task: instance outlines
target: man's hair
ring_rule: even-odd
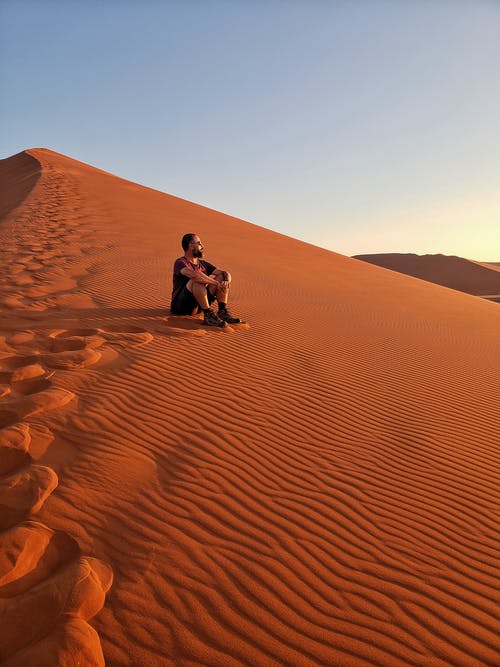
[[[181,244],[184,251],[186,251],[188,248],[193,239],[196,235],[195,233],[186,233],[182,238]]]

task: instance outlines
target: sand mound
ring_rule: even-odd
[[[43,655],[47,664],[93,664],[124,665],[434,665],[498,665],[499,495],[499,365],[500,311],[497,304],[304,244],[237,219],[134,184],[42,148],[22,154],[39,163],[38,179],[0,222],[0,317],[0,445],[7,452],[2,477],[9,514],[0,541],[0,603],[5,624],[0,637],[1,660],[7,665],[25,665]],[[234,274],[233,310],[250,324],[221,331],[206,330],[199,319],[169,316],[171,270],[183,232],[200,233],[211,261]],[[15,156],[2,164],[4,178],[22,178],[21,157]],[[13,478],[20,480],[18,495],[9,496]],[[41,503],[36,524],[25,519]]]
[[[446,256],[441,254],[420,256],[415,254],[374,254],[370,255],[356,255],[355,258],[405,274],[467,293],[486,297],[492,300],[500,300],[500,274],[494,264],[481,263],[454,256]]]

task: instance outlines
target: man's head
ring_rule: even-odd
[[[193,233],[189,233],[184,235],[181,241],[182,247],[186,254],[189,254],[195,257],[201,258],[203,255],[203,245],[198,235]]]

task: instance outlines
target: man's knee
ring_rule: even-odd
[[[231,283],[231,275],[227,272],[226,272],[211,276],[219,283],[225,282],[229,284]]]

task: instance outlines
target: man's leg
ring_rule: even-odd
[[[208,289],[211,295],[216,297],[220,309],[222,304],[226,306],[228,302],[229,288],[226,286],[222,285],[223,280],[221,275],[219,273],[216,277],[215,275],[214,278],[219,284],[218,286],[210,285]]]
[[[192,280],[189,280],[186,287],[194,296],[200,308],[204,311],[209,308],[209,305],[207,293],[207,287],[205,284],[196,282]]]
[[[199,306],[204,311],[204,324],[210,326],[221,327],[225,326],[226,322],[213,313],[210,307],[208,296],[207,285],[190,280],[189,280],[186,287],[194,296]]]
[[[218,304],[218,316],[227,323],[232,324],[240,323],[240,318],[232,316],[227,309],[227,306],[231,281],[223,281],[223,277],[219,274],[213,277],[217,280],[219,284],[217,287],[210,285],[209,290],[211,295],[216,297]],[[222,283],[226,282],[226,284]]]

